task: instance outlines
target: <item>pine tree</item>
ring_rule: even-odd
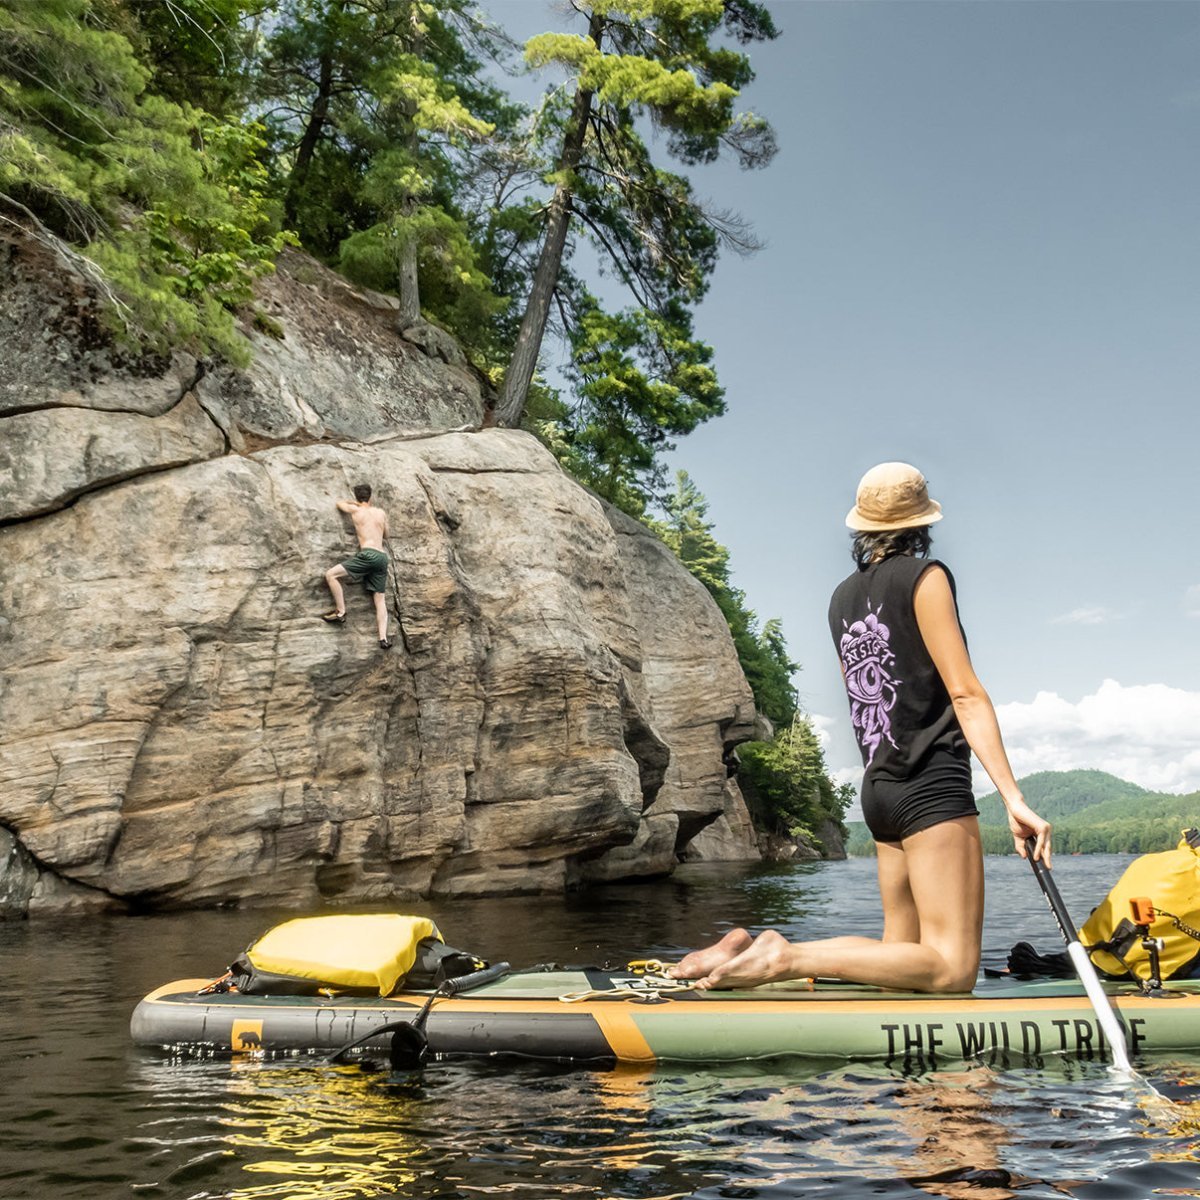
[[[711,365],[712,349],[691,337],[691,315],[683,304],[671,300],[659,311],[642,307],[613,314],[604,311],[597,300],[586,292],[573,303],[573,316],[567,331],[572,356],[566,372],[574,384],[573,399],[564,421],[572,471],[607,500],[635,516],[642,516],[650,499],[661,494],[663,486],[662,452],[673,448],[672,437],[688,433],[702,422],[724,411],[723,394]]]
[[[499,123],[515,120],[515,109],[486,79],[469,43],[491,52],[497,43],[465,0],[281,0],[257,75],[259,102],[266,104],[276,160],[285,173],[282,188],[287,216],[307,248],[339,265],[354,280],[398,293],[401,329],[421,320],[422,304],[470,339],[471,332],[503,304],[480,269],[470,226],[457,203],[463,169],[458,156],[467,143],[489,137]]]
[[[725,214],[707,213],[696,201],[685,178],[657,168],[637,126],[640,117],[665,133],[668,151],[686,164],[712,161],[726,147],[748,168],[768,163],[775,149],[771,128],[759,117],[733,111],[738,90],[753,78],[747,55],[714,43],[722,28],[743,44],[777,35],[765,6],[742,0],[597,0],[585,6],[589,25],[585,37],[551,32],[529,40],[525,56],[531,65],[559,64],[572,73],[575,88],[569,103],[548,103],[541,124],[560,133],[542,246],[497,410],[499,424],[520,424],[551,308],[568,258],[573,225],[582,225],[635,298],[638,312],[656,314],[668,341],[688,340],[670,305],[692,306],[702,295],[721,240],[746,250],[754,244],[740,221]]]

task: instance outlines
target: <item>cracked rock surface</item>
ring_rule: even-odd
[[[302,261],[273,293],[290,358],[259,356],[250,371],[204,370],[184,359],[121,366],[97,333],[86,352],[87,304],[57,280],[48,340],[29,328],[38,304],[27,283],[46,267],[12,242],[0,254],[0,344],[25,346],[47,374],[39,386],[28,364],[0,364],[0,769],[0,916],[132,907],[377,905],[417,896],[555,891],[579,883],[669,872],[703,828],[721,827],[720,857],[756,857],[752,836],[732,832],[745,809],[722,755],[754,732],[754,704],[713,601],[653,537],[572,482],[533,437],[517,431],[419,432],[479,420],[480,389],[460,366],[430,358],[387,328],[387,298],[365,297],[311,269],[325,291],[303,282]],[[343,627],[319,621],[330,602],[321,574],[355,550],[351,529],[333,504],[365,480],[390,516],[392,650],[378,649],[369,598],[351,586]]]

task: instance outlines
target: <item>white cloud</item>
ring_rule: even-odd
[[[1083,606],[1074,609],[1051,619],[1052,624],[1069,624],[1098,625],[1119,619],[1120,614],[1103,606]]]
[[[835,725],[835,719],[819,714],[811,713],[807,715],[822,750],[828,752],[831,741],[830,729]]]
[[[997,713],[1013,770],[1018,777],[1040,770],[1099,769],[1153,790],[1176,793],[1200,790],[1200,693],[1156,684],[1126,687],[1109,678],[1095,692],[1073,703],[1052,692],[1038,692],[1032,702],[997,705]],[[979,780],[986,784],[986,775],[979,771]]]
[[[1184,601],[1184,610],[1186,616],[1194,618],[1200,618],[1200,584],[1195,584],[1186,589]]]

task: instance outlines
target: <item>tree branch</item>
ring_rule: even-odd
[[[34,228],[30,230],[18,220],[0,213],[0,221],[20,230],[50,251],[66,267],[74,273],[83,277],[102,292],[105,298],[117,311],[126,327],[131,323],[132,313],[128,306],[116,295],[99,265],[77,251],[46,227],[32,210],[8,194],[0,192],[0,200],[25,216]]]

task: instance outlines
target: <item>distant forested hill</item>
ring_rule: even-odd
[[[1098,804],[1114,803],[1124,810],[1136,807],[1140,799],[1151,795],[1146,789],[1099,770],[1074,770],[1060,772],[1050,771],[1038,772],[1020,779],[1020,786],[1027,802],[1039,815],[1056,824]],[[978,801],[981,823],[987,825],[1007,825],[1003,804],[998,793],[993,791]]]
[[[1178,796],[1153,792],[1096,769],[1059,772],[1039,772],[1019,780],[1028,804],[1054,824],[1055,849],[1060,853],[1145,853],[1174,847],[1183,828],[1200,825],[1200,791]],[[1013,848],[1000,798],[994,791],[979,800],[983,846],[987,854],[1008,854]],[[850,822],[847,849],[850,855],[873,855],[874,844],[863,822]]]

